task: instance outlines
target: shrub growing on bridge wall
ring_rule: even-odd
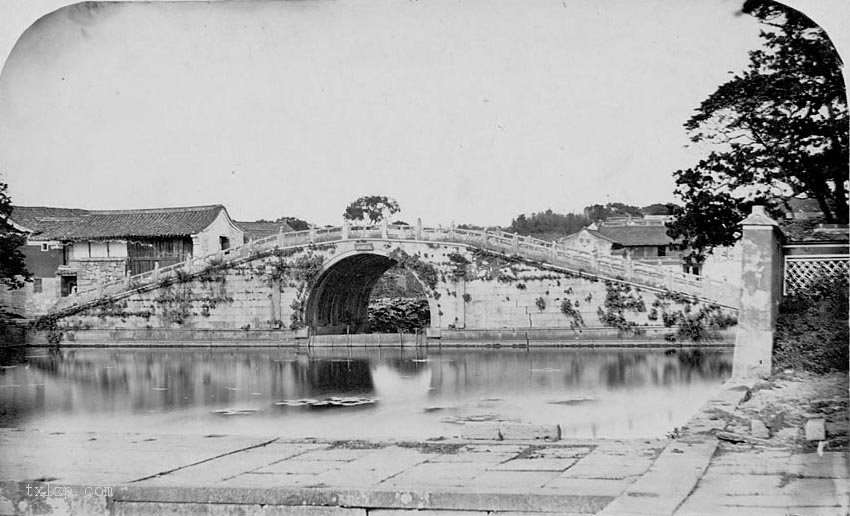
[[[439,277],[437,269],[432,264],[425,262],[417,255],[410,255],[401,248],[397,248],[390,253],[389,258],[397,262],[399,266],[412,272],[431,290],[435,290],[437,286]]]
[[[631,286],[611,281],[605,282],[607,292],[603,307],[597,308],[597,314],[601,323],[618,329],[619,334],[639,336],[645,333],[638,323],[627,319],[626,312],[641,313],[646,312],[646,307],[643,298],[633,293]]]

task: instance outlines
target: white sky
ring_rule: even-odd
[[[566,0],[529,2],[521,0],[332,0],[286,2],[144,3],[70,6],[42,19],[21,36],[0,75],[0,164],[15,204],[110,209],[222,203],[238,221],[294,215],[319,224],[339,224],[346,203],[364,194],[395,196],[403,210],[397,218],[429,224],[465,223],[507,225],[516,214],[543,210],[576,211],[589,204],[617,201],[640,205],[673,200],[672,171],[692,165],[702,151],[690,148],[682,125],[700,101],[747,61],[746,51],[758,46],[758,25],[750,16],[735,16],[741,0]]]

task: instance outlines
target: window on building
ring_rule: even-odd
[[[33,292],[36,293],[42,293],[43,289],[42,280],[41,278],[33,278]]]
[[[220,248],[221,250],[225,250],[229,248],[230,247],[229,238],[225,236],[220,236],[219,238],[220,244]]]
[[[666,256],[667,254],[667,247],[665,246],[658,246],[657,251],[657,256],[662,257]]]
[[[49,249],[49,244],[45,243],[42,243],[41,246],[41,251],[48,251]]]

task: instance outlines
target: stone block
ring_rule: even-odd
[[[461,437],[465,439],[494,440],[500,441],[505,440],[559,440],[561,435],[560,425],[540,425],[519,423],[503,422],[484,422],[482,423],[468,423],[463,426],[461,430]]]
[[[492,470],[509,471],[552,471],[563,472],[575,463],[576,459],[538,458],[516,458],[488,468]]]
[[[552,489],[565,494],[577,494],[618,497],[633,481],[633,479],[586,479],[558,477],[547,483],[544,487],[547,489]]]
[[[750,432],[753,437],[765,439],[770,438],[770,433],[767,427],[762,421],[757,419],[751,420],[751,425]]]
[[[468,481],[484,472],[488,464],[474,463],[424,463],[415,466],[401,473],[382,482],[381,486],[385,485],[411,488],[422,487],[447,486],[464,486]]]
[[[806,439],[810,441],[821,441],[826,439],[825,424],[825,419],[821,418],[816,418],[814,419],[810,419],[806,422],[805,431]]]
[[[422,510],[408,509],[373,509],[368,512],[369,516],[488,516],[489,512],[485,511],[448,510],[430,510],[426,509]]]
[[[540,488],[552,480],[557,476],[558,472],[542,471],[487,471],[482,474],[469,481],[468,485],[477,488],[507,488],[521,492],[528,492]]]
[[[328,506],[299,506],[251,504],[217,503],[213,504],[197,503],[128,502],[117,502],[113,508],[113,515],[118,516],[145,516],[153,514],[190,515],[202,514],[211,516],[239,514],[246,516],[366,516],[366,510],[361,508],[348,508]]]

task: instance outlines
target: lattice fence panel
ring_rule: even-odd
[[[786,257],[784,285],[784,294],[788,295],[809,288],[817,279],[843,276],[847,276],[850,271],[850,261],[847,256],[836,257],[800,258],[790,258]]]

